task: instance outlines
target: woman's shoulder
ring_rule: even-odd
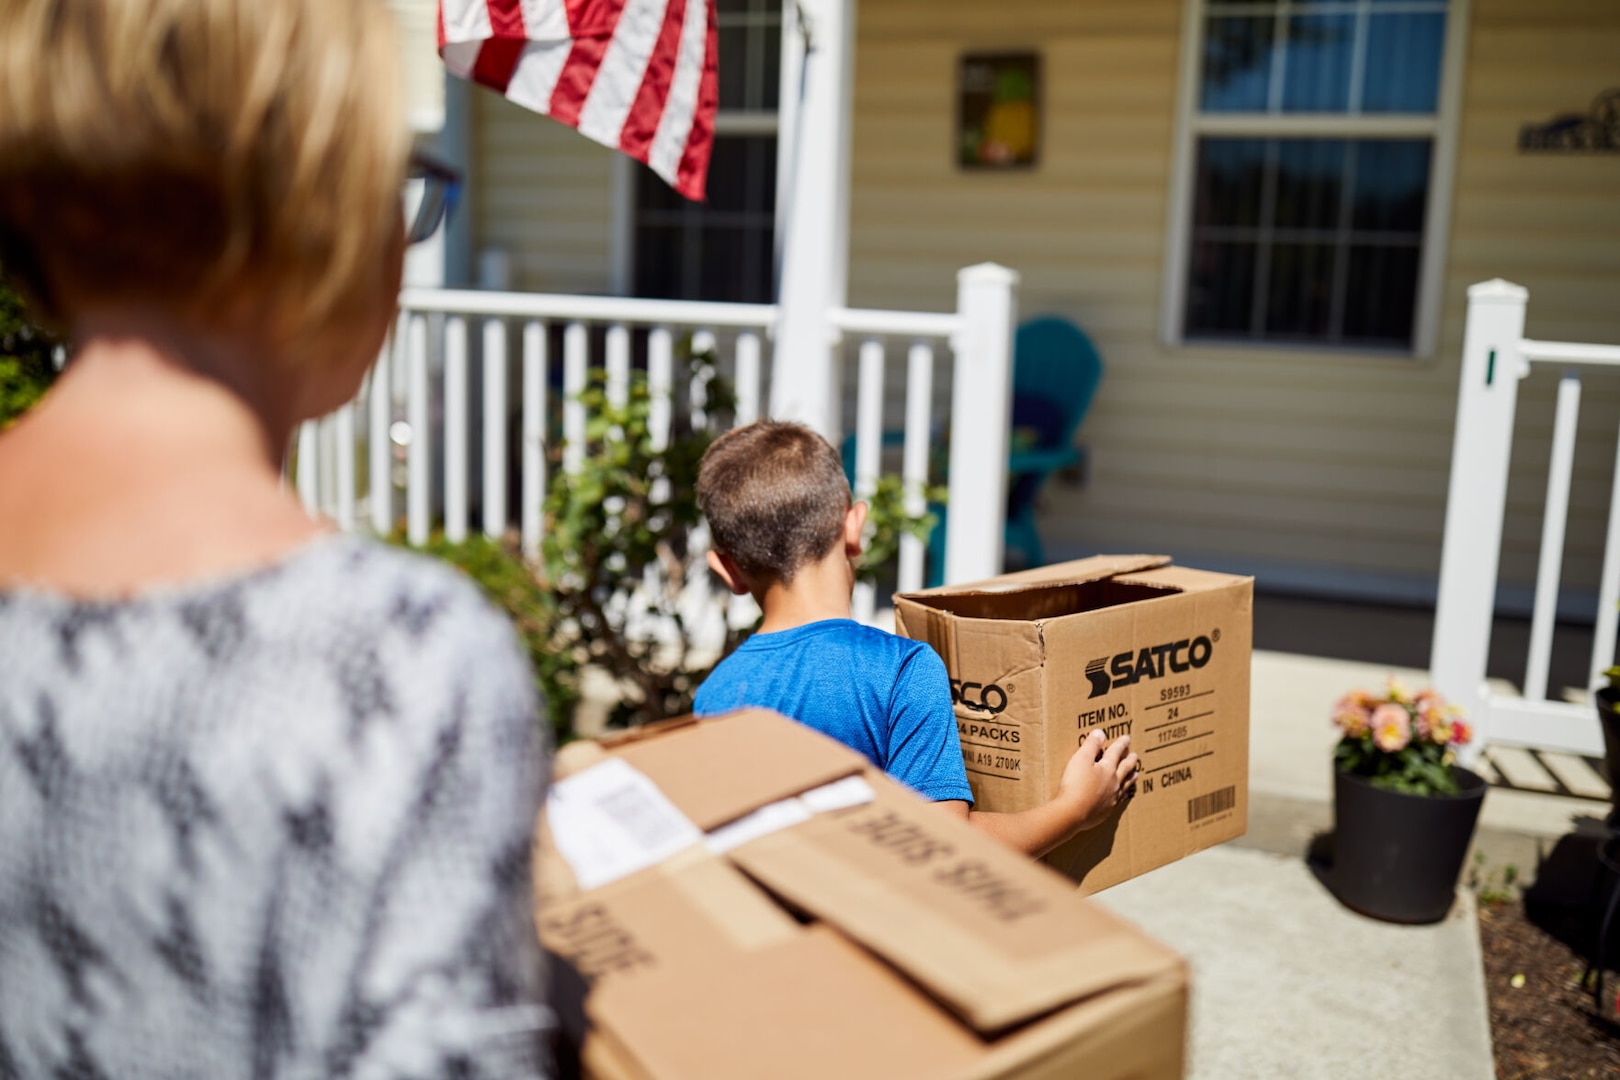
[[[334,648],[391,645],[386,651],[400,663],[469,665],[476,669],[522,662],[514,626],[468,575],[451,564],[426,554],[362,537],[340,536],[319,541],[306,557],[291,560],[263,582],[267,594],[258,600],[262,608],[285,607],[294,622],[324,626]]]

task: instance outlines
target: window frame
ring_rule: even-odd
[[[626,155],[615,153],[611,188],[610,287],[613,296],[628,297],[635,295],[636,259],[636,235],[639,223],[639,209],[637,201],[637,171],[639,164]],[[775,110],[760,109],[718,108],[715,118],[715,137],[740,136],[780,136],[781,102]],[[755,17],[750,11],[742,16],[723,14],[717,16],[722,25],[730,18],[745,24]],[[786,23],[785,13],[779,10],[777,34]],[[773,200],[773,218],[777,213],[777,200]],[[778,174],[777,185],[783,182]]]
[[[1416,359],[1432,358],[1436,350],[1443,303],[1463,77],[1471,0],[1449,0],[1436,107],[1434,114],[1367,113],[1200,112],[1199,99],[1204,37],[1211,0],[1185,0],[1180,52],[1159,328],[1161,343],[1173,347],[1224,350],[1232,349],[1388,356]],[[1183,330],[1193,234],[1194,191],[1198,141],[1201,136],[1264,138],[1428,138],[1433,142],[1411,346],[1385,348],[1341,343],[1188,336]]]

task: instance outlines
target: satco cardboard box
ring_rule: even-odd
[[[964,759],[978,810],[1012,812],[1039,806],[1057,793],[1063,769],[1082,739],[1098,727],[1111,738],[1127,733],[1143,764],[1136,792],[1106,825],[1079,834],[1043,860],[1091,893],[1245,833],[1247,818],[1249,687],[1252,640],[1252,579],[1171,566],[1164,555],[1100,556],[959,586],[937,588],[895,597],[897,632],[933,645],[948,669]]]
[[[586,1074],[604,1080],[749,1080],[763,1078],[896,1078],[1157,1080],[1182,1076],[1187,994],[1186,968],[1174,954],[1080,897],[1067,881],[999,845],[869,768],[861,756],[807,728],[769,713],[752,711],[712,720],[676,722],[620,741],[569,749],[537,836],[538,930],[548,953],[556,1006]]]

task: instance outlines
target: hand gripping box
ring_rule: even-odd
[[[1015,854],[871,769],[859,755],[807,728],[770,713],[751,711],[711,720],[676,721],[614,741],[567,748],[537,836],[537,928],[547,952],[555,1007],[585,1075],[604,1080],[796,1080],[1063,1078],[1166,1080],[1182,1076],[1187,996],[1187,969],[1177,956],[1078,895],[1064,879]]]
[[[1100,727],[1110,739],[1127,733],[1143,764],[1135,795],[1104,825],[1078,834],[1043,860],[1091,893],[1245,833],[1247,818],[1249,691],[1252,638],[1252,579],[1173,566],[1165,556],[1127,555],[1099,557],[895,597],[897,632],[929,643],[943,658],[949,675],[962,750],[978,810],[1013,812],[1036,807],[1055,795],[1066,763],[1083,738]]]

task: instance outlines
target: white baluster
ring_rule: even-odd
[[[912,344],[908,354],[906,410],[902,472],[905,493],[905,509],[908,516],[919,517],[928,510],[924,489],[927,485],[931,434],[934,351],[927,343]],[[898,590],[906,593],[921,588],[925,582],[924,565],[927,544],[920,538],[907,534],[900,539]]]
[[[1559,385],[1531,631],[1524,696],[1531,701],[1545,701],[1563,554],[1581,388],[1579,375],[1572,371],[1564,375]]]
[[[859,352],[859,363],[855,465],[855,499],[869,499],[874,491],[881,468],[885,350],[882,341],[871,339],[862,343]],[[875,610],[875,587],[870,583],[856,584],[852,599],[852,613],[858,621],[871,624]]]
[[[608,329],[606,337],[606,393],[608,401],[612,406],[621,407],[627,403],[629,390],[631,361],[630,351],[630,337],[628,329],[623,324],[615,324]]]
[[[333,437],[335,445],[336,493],[335,520],[341,531],[352,532],[355,527],[356,478],[356,443],[353,402],[347,402],[339,408],[333,418]]]
[[[499,539],[507,528],[507,335],[505,322],[499,318],[490,318],[484,323],[483,346],[483,486],[482,494],[483,532],[490,539]]]
[[[450,543],[460,543],[466,539],[468,528],[468,332],[465,319],[453,315],[446,324],[444,379],[445,481],[445,536]]]
[[[759,417],[761,374],[761,348],[759,334],[753,331],[746,331],[739,334],[736,344],[736,371],[735,390],[737,402],[736,419],[738,425],[742,426],[755,422]]]
[[[525,555],[531,559],[538,558],[542,536],[546,475],[545,441],[546,437],[547,340],[546,325],[532,320],[525,325],[523,335],[523,385],[522,544]]]
[[[367,496],[369,505],[372,532],[379,537],[390,536],[394,527],[393,515],[392,436],[393,410],[391,379],[392,347],[386,346],[370,374],[368,397],[369,416],[368,427],[369,471]],[[398,339],[390,344],[397,348]]]
[[[665,327],[656,327],[650,332],[648,346],[649,434],[653,451],[660,451],[668,447],[673,409],[673,341],[671,331]]]
[[[699,429],[703,428],[708,422],[707,413],[702,404],[705,400],[708,377],[694,377],[689,384],[689,402],[693,427]],[[694,355],[706,353],[713,354],[717,345],[715,333],[706,329],[701,329],[693,332],[691,348]]]
[[[419,314],[411,316],[407,337],[407,414],[410,440],[407,451],[407,539],[414,547],[426,544],[430,536],[432,491],[431,487],[430,392],[429,388],[427,318]]]
[[[885,350],[882,341],[870,339],[860,345],[857,397],[857,416],[855,462],[855,499],[866,499],[873,493],[881,468]]]
[[[306,512],[312,516],[319,516],[318,470],[319,466],[318,440],[318,422],[310,419],[299,426],[297,437],[297,455],[295,481],[300,500]]]
[[[581,397],[586,387],[588,374],[588,333],[583,323],[573,322],[566,327],[564,334],[564,396],[563,410],[564,432],[563,463],[564,470],[571,473],[578,471],[584,460],[586,433],[586,409]]]

